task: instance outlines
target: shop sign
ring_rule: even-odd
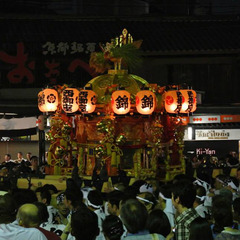
[[[240,129],[220,129],[202,130],[197,130],[196,128],[195,133],[195,140],[236,140],[240,139]]]
[[[211,123],[220,123],[220,115],[215,115],[211,116],[191,116],[190,119],[190,123],[195,124]]]

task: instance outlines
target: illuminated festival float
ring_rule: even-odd
[[[103,75],[91,79],[82,89],[71,88],[66,85],[43,89],[38,95],[38,105],[41,112],[49,114],[51,126],[46,139],[50,141],[47,160],[53,174],[66,174],[71,172],[74,158],[78,159],[79,172],[80,176],[92,176],[94,168],[97,172],[104,168],[109,176],[117,176],[120,169],[125,171],[127,175],[139,179],[156,178],[168,181],[176,175],[185,171],[185,163],[183,155],[183,141],[185,126],[184,117],[190,114],[196,110],[196,92],[190,89],[183,89],[180,85],[162,86],[155,84],[150,84],[141,77],[131,74],[124,68],[131,67],[140,63],[140,49],[141,41],[134,41],[131,35],[124,29],[122,35],[101,47],[102,51],[92,53],[90,60],[90,66]]]

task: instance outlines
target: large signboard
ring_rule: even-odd
[[[203,130],[197,129],[195,131],[195,140],[232,140],[239,140],[240,138],[240,129],[207,129]]]
[[[224,157],[228,154],[235,152],[235,153],[239,154],[239,152],[240,142],[236,140],[224,140],[222,141],[215,140],[211,141],[185,141],[184,146],[184,153],[186,156],[203,155],[215,155],[219,158]]]

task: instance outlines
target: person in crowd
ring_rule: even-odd
[[[0,224],[0,239],[3,240],[8,240],[12,239],[17,240],[47,240],[47,238],[44,233],[43,233],[38,229],[36,228],[39,226],[39,222],[38,209],[34,204],[24,204],[18,209],[17,216],[17,221],[7,224]]]
[[[39,160],[37,156],[32,156],[29,161],[30,161],[31,165],[30,167],[32,171],[31,173],[35,175],[38,175],[39,173]]]
[[[153,233],[157,233],[162,235],[165,237],[166,237],[170,234],[171,230],[171,227],[168,219],[166,215],[163,211],[159,209],[154,209],[149,215],[147,221],[147,228],[151,234]]]
[[[30,152],[29,151],[26,155],[26,160],[30,162],[31,162],[32,153]]]
[[[146,208],[149,214],[155,207],[157,202],[156,203],[156,199],[152,193],[148,192],[143,192],[139,194],[138,194],[136,198],[144,205],[145,205]]]
[[[124,193],[120,191],[116,190],[113,191],[107,194],[107,205],[108,213],[113,215],[118,216],[120,215],[120,201],[123,199]]]
[[[171,197],[172,193],[172,184],[165,184],[160,187],[159,196],[159,203],[160,209],[164,211],[164,212],[168,218],[169,221],[172,228],[175,226],[175,216],[176,210],[173,205]]]
[[[123,225],[119,217],[115,215],[108,215],[103,221],[102,225],[102,229],[104,236],[106,240],[121,240],[121,238],[124,232]]]
[[[236,177],[239,182],[239,186],[240,184],[240,167],[238,167],[236,173]]]
[[[18,209],[21,205],[28,203],[33,203],[39,200],[37,198],[35,192],[29,189],[15,189],[12,193],[12,195],[16,204],[16,208]]]
[[[228,176],[224,175],[225,174],[220,174],[216,176],[214,183],[214,188],[212,189],[210,189],[210,194],[209,194],[212,198],[214,195],[218,195],[221,189],[225,187],[226,185],[226,181],[228,180]]]
[[[176,219],[176,232],[175,232],[177,240],[185,240],[189,238],[189,233],[190,225],[193,220],[199,216],[193,206],[196,196],[196,191],[193,184],[191,182],[187,181],[179,181],[173,185],[172,192],[172,200],[173,204],[177,211],[178,215]]]
[[[45,188],[43,187],[41,187],[37,188],[35,192],[37,197],[39,203],[40,202],[44,203],[47,207],[47,208],[49,215],[48,222],[51,223],[56,223],[57,221],[58,213],[57,209],[50,205],[51,201],[51,195],[49,191]]]
[[[83,195],[82,191],[78,188],[67,188],[65,192],[64,193],[65,197],[64,198],[64,203],[66,207],[70,210],[70,214],[74,211],[75,211],[83,205]]]
[[[103,238],[102,227],[102,223],[106,216],[103,209],[103,198],[99,190],[93,190],[88,193],[87,202],[87,204],[86,204],[89,209],[95,213],[98,217],[98,224],[100,231],[100,235],[99,233],[98,239],[102,239]]]
[[[224,197],[225,199],[231,203],[233,199],[233,194],[231,190],[226,188],[222,188],[219,192],[219,195]]]
[[[71,233],[75,238],[77,240],[95,240],[99,234],[98,219],[97,215],[92,211],[83,205],[74,212],[72,213],[71,222]]]
[[[196,192],[196,196],[195,200],[193,204],[193,206],[198,214],[203,218],[209,218],[210,214],[209,210],[204,204],[206,197],[206,191],[204,187],[202,186],[197,185],[195,186]]]
[[[16,204],[13,197],[9,194],[4,194],[6,195],[0,196],[0,224],[4,223],[7,224],[13,222],[16,218],[16,213],[17,207],[16,209]]]
[[[57,221],[59,225],[60,224],[67,225],[68,221],[67,216],[68,216],[70,212],[69,208],[66,207],[64,203],[65,194],[63,193],[61,193],[57,195],[56,200],[57,205],[58,213]]]
[[[136,199],[128,199],[122,206],[120,212],[121,219],[127,230],[127,235],[125,239],[127,240],[136,239],[140,240],[161,239],[165,239],[162,235],[158,234],[150,234],[148,230],[146,228],[146,222],[148,217],[148,213],[146,207]]]
[[[20,163],[23,161],[27,161],[28,160],[23,158],[23,153],[22,152],[18,152],[17,155],[17,160],[16,158],[15,162]]]
[[[233,211],[234,209],[233,216],[234,222],[238,224],[238,228],[240,231],[240,197],[238,198],[236,198],[233,202]]]
[[[192,221],[190,225],[190,231],[189,240],[213,240],[212,232],[209,224],[207,220],[201,217],[198,217]]]
[[[226,198],[224,196],[218,195],[213,197],[212,206],[212,215],[214,222],[211,226],[212,231],[214,240],[226,227],[236,228],[236,227],[233,223],[233,218],[231,201],[230,201]]]
[[[58,191],[55,185],[51,184],[46,184],[43,186],[43,190],[44,189],[50,192],[51,195],[58,193]]]
[[[4,159],[4,161],[5,163],[12,162],[14,163],[14,159],[13,161],[10,154],[5,154]]]
[[[51,240],[60,240],[60,236],[61,236],[63,231],[65,227],[65,225],[61,224],[56,224],[48,223],[49,214],[47,208],[47,206],[43,203],[39,202],[35,202],[34,205],[36,205],[38,209],[39,217],[39,222],[40,226],[37,228],[44,233],[45,232],[44,229],[46,230]],[[49,233],[50,232],[52,233]]]

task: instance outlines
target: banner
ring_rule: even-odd
[[[207,130],[195,130],[195,140],[239,140],[240,138],[240,129],[211,129]]]
[[[5,118],[0,119],[0,130],[21,130],[25,129],[36,128],[36,124],[37,118],[35,117],[26,117],[22,118],[18,118],[4,119]]]

